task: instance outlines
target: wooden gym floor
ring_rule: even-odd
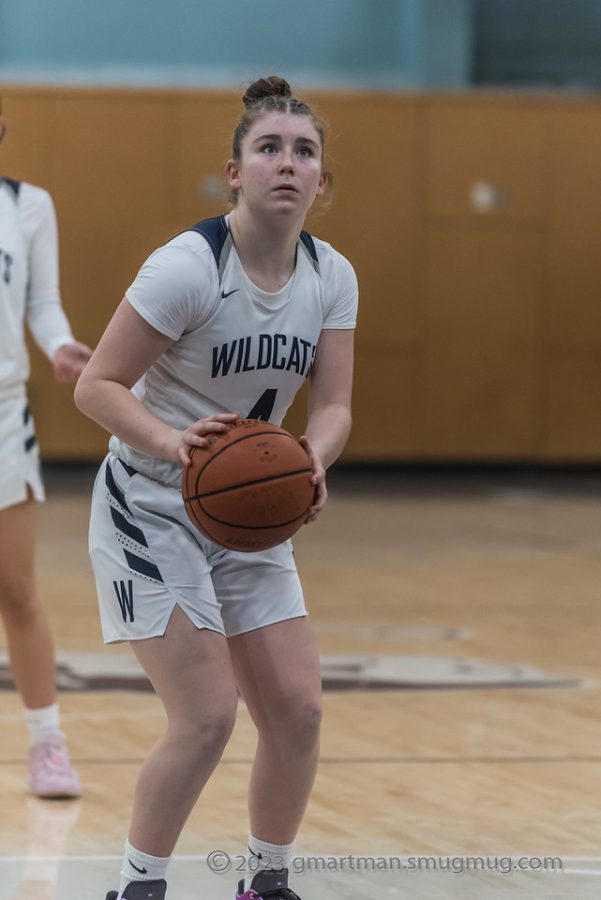
[[[370,900],[374,898],[599,898],[601,884],[601,475],[338,471],[331,477],[331,501],[320,522],[302,531],[296,542],[297,556],[323,659],[326,710],[321,765],[313,799],[299,839],[292,886],[306,900]],[[0,900],[101,900],[117,880],[134,778],[143,756],[162,727],[162,713],[124,646],[102,648],[86,544],[90,472],[48,473],[49,500],[40,510],[39,587],[51,615],[60,656],[63,722],[85,785],[85,798],[77,803],[40,801],[29,797],[24,783],[25,733],[17,695],[8,688],[5,666],[0,697]],[[172,900],[232,900],[246,836],[245,792],[254,746],[254,733],[244,706],[224,758],[187,825],[168,874]]]

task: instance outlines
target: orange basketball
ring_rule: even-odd
[[[259,420],[246,419],[236,422],[227,432],[209,434],[207,448],[194,448],[191,452],[191,464],[184,469],[182,480],[182,493],[187,514],[200,532],[217,544],[240,552],[254,552],[270,548],[286,540],[300,528],[313,501],[314,487],[311,480],[313,473],[308,454],[295,437],[282,428]]]

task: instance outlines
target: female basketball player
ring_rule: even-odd
[[[310,395],[305,444],[312,458],[316,491],[308,522],[316,518],[326,501],[325,470],[339,454],[349,434],[353,344],[358,286],[351,265],[327,244],[301,231],[307,211],[329,182],[323,167],[324,133],[311,108],[292,97],[287,81],[273,77],[253,83],[243,99],[246,109],[236,129],[227,174],[234,205],[232,213],[200,223],[156,251],[143,266],[115,314],[76,389],[77,406],[111,432],[110,453],[99,474],[94,491],[90,539],[105,641],[128,640],[167,710],[167,730],[146,759],[138,780],[119,893],[110,891],[106,900],[164,900],[166,865],[189,814],[221,755],[234,725],[238,685],[260,734],[250,786],[250,873],[238,886],[238,900],[299,900],[288,886],[288,863],[317,769],[320,714],[320,671],[290,542],[265,552],[246,554],[224,550],[196,532],[187,518],[178,486],[192,447],[204,446],[209,433],[225,431],[240,415],[279,423],[298,389],[309,378]]]
[[[0,565],[0,614],[5,628],[13,675],[24,704],[30,737],[29,786],[37,796],[78,796],[81,791],[78,776],[71,764],[60,725],[56,700],[53,646],[48,620],[37,596],[34,581],[35,501],[43,501],[44,493],[32,418],[27,404],[26,389],[29,365],[24,333],[25,317],[38,345],[52,362],[55,378],[62,382],[76,380],[92,352],[86,345],[75,342],[61,306],[58,285],[58,259],[56,221],[50,194],[38,187],[1,178],[0,185],[0,544],[3,553]],[[0,142],[6,131],[4,120],[0,117]]]

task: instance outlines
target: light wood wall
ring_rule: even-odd
[[[601,391],[601,262],[598,233],[601,210],[601,103],[593,100],[493,94],[428,95],[321,93],[308,95],[330,127],[328,162],[336,177],[332,208],[312,215],[309,228],[347,254],[357,269],[361,291],[354,404],[355,428],[344,457],[349,460],[601,461],[601,418],[597,413]],[[77,337],[94,345],[142,261],[154,248],[194,221],[224,211],[223,172],[240,106],[236,93],[220,91],[0,88],[10,132],[0,151],[1,172],[45,186],[53,195],[60,221],[62,296]],[[70,389],[53,385],[47,365],[34,350],[30,395],[46,459],[93,459],[104,454],[106,436],[74,410]],[[303,397],[288,414],[287,425],[299,434],[303,427]]]

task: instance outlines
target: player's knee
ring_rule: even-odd
[[[218,710],[214,710],[209,713],[201,712],[191,716],[188,720],[185,729],[185,739],[189,746],[193,747],[200,760],[209,757],[220,757],[232,733],[235,721],[236,709],[228,706]]]
[[[0,579],[0,613],[5,621],[17,625],[25,625],[32,621],[39,612],[39,608],[32,580],[27,576],[17,576]]]
[[[300,735],[304,735],[304,739],[306,743],[311,744],[317,740],[320,732],[323,711],[320,698],[309,698],[301,702],[296,715],[297,725],[297,730]]]
[[[298,751],[303,752],[310,752],[318,742],[322,717],[322,706],[320,697],[302,696],[296,698],[287,704],[285,713],[280,717],[276,727],[276,732]]]

